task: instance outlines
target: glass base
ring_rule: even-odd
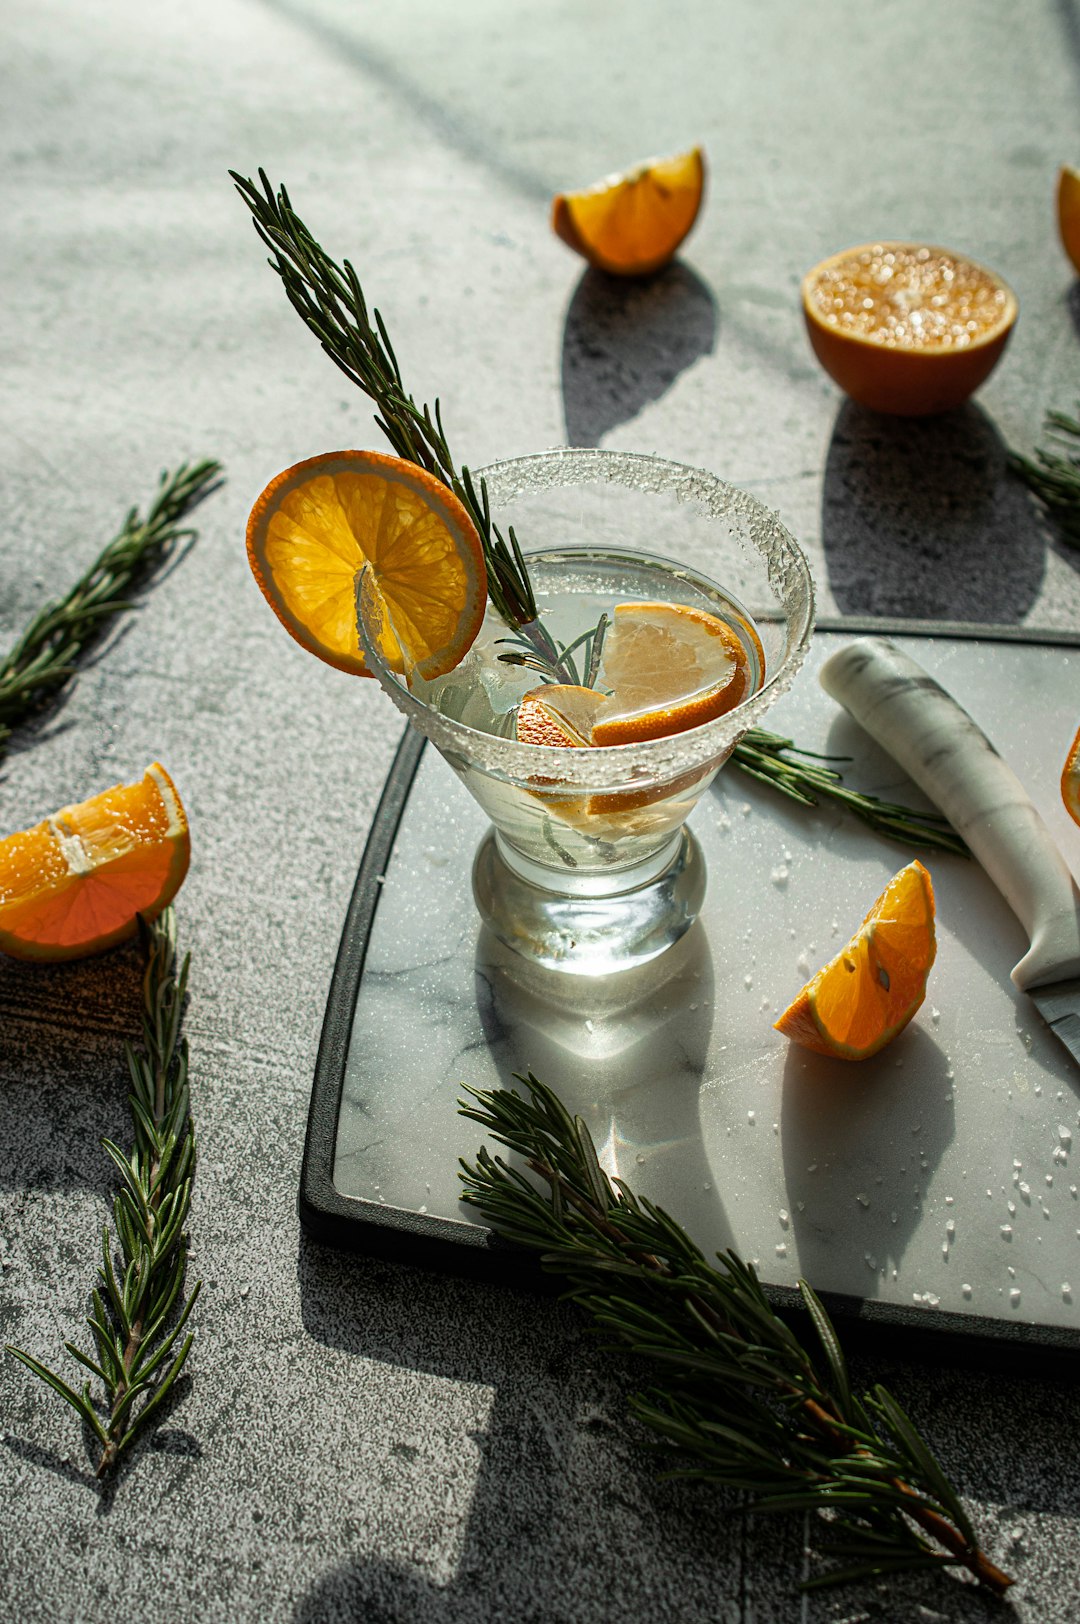
[[[558,876],[569,883],[558,891],[527,876],[513,854],[506,854],[495,829],[490,829],[477,850],[473,868],[473,893],[481,917],[499,940],[521,956],[544,967],[579,976],[604,976],[648,962],[674,944],[690,927],[702,906],[706,884],[705,862],[699,844],[686,828],[681,828],[666,851],[640,867],[605,876]]]

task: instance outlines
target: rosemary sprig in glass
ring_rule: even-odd
[[[177,1347],[201,1287],[198,1281],[184,1298],[188,1242],[186,1229],[195,1161],[195,1142],[189,1107],[187,1043],[180,1035],[189,959],[177,969],[174,916],[170,907],[150,926],[139,920],[147,959],[143,982],[142,1053],[126,1045],[135,1146],[128,1157],[111,1140],[102,1141],[123,1181],[113,1203],[114,1237],[106,1223],[102,1231],[102,1264],[87,1322],[94,1344],[93,1358],[68,1341],[66,1351],[103,1384],[105,1403],[104,1420],[87,1381],[78,1391],[29,1353],[9,1345],[7,1350],[50,1386],[77,1412],[101,1446],[97,1477],[106,1475],[145,1425],[159,1413],[187,1360],[194,1333],[188,1332]]]
[[[118,534],[108,543],[95,562],[60,602],[42,608],[0,665],[0,757],[14,729],[54,697],[75,674],[77,660],[113,616],[133,606],[128,595],[147,576],[152,568],[170,556],[177,544],[195,533],[180,526],[181,519],[214,488],[221,469],[217,462],[208,460],[161,475],[158,492],[145,518],[133,507]]]
[[[370,314],[356,271],[347,259],[338,264],[322,248],[292,207],[285,187],[275,190],[261,168],[258,186],[235,171],[229,172],[263,242],[271,251],[270,265],[281,279],[291,304],[337,366],[370,397],[377,409],[376,421],[398,455],[439,476],[463,501],[481,537],[488,573],[488,591],[492,604],[511,630],[501,660],[535,671],[545,682],[596,685],[607,623],[602,621],[568,646],[555,643],[540,621],[526,563],[512,526],[505,540],[492,519],[484,480],[477,489],[467,467],[457,468],[446,440],[439,405],[419,407],[405,389],[385,324],[377,309]],[[808,758],[788,741],[754,728],[736,746],[732,758],[738,766],[802,804],[814,805],[819,794],[835,799],[880,833],[911,845],[960,852],[967,850],[942,818],[889,803],[844,787],[837,772],[791,759],[792,754]],[[580,645],[582,666],[575,661]]]
[[[1049,515],[1070,543],[1080,547],[1080,420],[1052,409],[1045,416],[1044,429],[1051,441],[1066,448],[1065,455],[1056,449],[1036,448],[1034,460],[1015,453],[1009,453],[1009,465],[1047,508]]]
[[[963,1567],[998,1596],[1014,1582],[987,1557],[956,1493],[913,1424],[881,1385],[862,1395],[853,1393],[839,1340],[818,1298],[804,1281],[799,1286],[814,1338],[803,1341],[772,1311],[753,1269],[728,1251],[711,1263],[673,1218],[601,1168],[585,1122],[572,1118],[553,1091],[530,1074],[518,1078],[526,1090],[469,1091],[458,1108],[522,1161],[526,1172],[481,1147],[474,1164],[460,1162],[464,1196],[507,1238],[538,1253],[545,1269],[562,1277],[567,1295],[587,1312],[608,1341],[650,1361],[658,1372],[653,1387],[630,1400],[634,1415],[683,1457],[682,1474],[706,1478],[752,1493],[754,1510],[828,1512],[828,1551],[839,1563],[809,1582],[812,1588],[918,1568]]]

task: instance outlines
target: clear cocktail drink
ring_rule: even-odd
[[[719,622],[731,634],[717,663],[723,670],[702,672],[662,629],[652,639],[662,659],[670,646],[670,666],[651,675],[652,698],[659,692],[672,727],[671,740],[691,723],[696,707],[727,710],[762,686],[765,673],[761,641],[749,612],[722,588],[669,561],[642,555],[599,555],[563,550],[528,557],[545,642],[570,651],[557,672],[541,673],[527,630],[514,636],[491,608],[473,648],[457,668],[430,683],[414,678],[410,690],[436,712],[487,735],[529,742],[523,723],[535,699],[565,725],[565,748],[590,748],[587,726],[623,723],[628,746],[657,713],[642,706],[640,693],[623,694],[606,665],[603,649],[617,652],[624,608],[678,607]],[[528,861],[563,878],[568,868],[579,876],[636,868],[668,843],[731,749],[720,742],[705,763],[680,769],[677,749],[656,752],[654,761],[613,762],[606,770],[613,781],[598,791],[569,788],[544,758],[526,781],[497,777],[468,760],[457,769],[467,787],[491,818],[513,860]],[[598,626],[603,645],[595,670],[589,671]],[[561,750],[557,725],[545,750]]]
[[[493,512],[515,525],[524,542],[539,615],[536,624],[513,630],[490,611],[475,644],[457,667],[430,682],[391,671],[380,655],[379,606],[368,582],[361,587],[360,633],[371,668],[409,721],[431,740],[492,821],[474,862],[473,893],[483,919],[502,941],[535,962],[581,974],[604,974],[650,959],[677,940],[694,920],[704,897],[705,862],[684,821],[736,744],[791,681],[807,649],[813,618],[813,590],[804,556],[777,520],[753,498],[700,470],[615,452],[569,450],[516,460],[484,471]],[[648,623],[668,617],[710,639],[708,628],[720,628],[731,683],[718,668],[716,646],[697,661],[684,650],[665,670],[662,638],[652,624],[646,646],[627,634],[638,605]],[[602,615],[610,622],[599,660],[591,659]]]

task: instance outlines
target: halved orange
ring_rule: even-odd
[[[592,265],[617,276],[645,276],[668,264],[697,218],[704,192],[705,164],[703,149],[696,147],[685,153],[666,159],[652,158],[625,172],[609,176],[585,190],[555,196],[552,209],[552,227],[558,236]]]
[[[1057,191],[1057,206],[1059,230],[1062,244],[1075,270],[1080,274],[1080,170],[1070,166],[1063,166],[1059,173]]]
[[[783,1035],[819,1053],[846,1060],[862,1060],[878,1052],[908,1024],[924,1000],[928,975],[936,954],[935,907],[931,877],[917,859],[899,872],[886,887],[847,946],[808,983],[774,1024]]]
[[[348,450],[312,457],[282,472],[267,486],[254,505],[247,526],[247,555],[259,586],[286,629],[304,647],[338,669],[369,676],[356,625],[356,578],[366,565],[384,608],[382,653],[394,671],[416,671],[431,679],[453,668],[470,648],[483,620],[486,603],[486,573],[481,540],[463,504],[439,478],[402,459],[370,451]]]
[[[1080,826],[1080,730],[1079,728],[1064,762],[1061,778],[1061,794],[1065,807],[1074,821]]]
[[[1015,295],[999,276],[968,258],[945,249],[919,244],[888,242],[861,246],[836,254],[818,264],[804,278],[801,291],[804,314],[811,344],[822,366],[847,394],[864,406],[885,413],[910,416],[931,415],[959,405],[986,380],[1003,351],[1019,310]]]
[[[155,761],[135,784],[114,786],[81,803],[64,807],[37,825],[0,841],[0,951],[22,959],[63,960],[96,954],[136,934],[138,914],[154,919],[174,897],[188,870],[190,846],[187,818],[176,787],[164,767]]]

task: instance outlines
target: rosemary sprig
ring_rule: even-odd
[[[511,628],[523,632],[547,665],[560,670],[559,650],[539,621],[532,585],[513,526],[504,534],[492,520],[485,480],[475,483],[468,467],[456,464],[445,437],[439,401],[419,407],[405,388],[387,329],[377,308],[370,313],[356,271],[347,258],[339,264],[326,253],[293,209],[284,185],[275,191],[263,169],[258,170],[261,189],[236,171],[229,171],[238,192],[252,214],[256,231],[273,256],[269,262],[281,280],[291,304],[334,362],[377,406],[376,422],[399,457],[417,464],[443,481],[463,503],[477,529],[485,556],[488,595],[496,611]],[[564,671],[557,680],[571,680]]]
[[[741,770],[801,804],[815,807],[822,796],[837,802],[883,836],[914,847],[927,847],[969,857],[967,846],[942,814],[917,810],[845,787],[840,772],[814,763],[850,758],[824,756],[798,748],[791,739],[752,727],[732,751],[731,759]]]
[[[102,1231],[102,1264],[87,1323],[93,1339],[95,1358],[68,1341],[66,1351],[103,1384],[107,1417],[103,1420],[87,1379],[78,1391],[28,1353],[9,1345],[7,1349],[73,1407],[102,1446],[96,1476],[105,1476],[146,1423],[157,1415],[185,1364],[194,1336],[189,1331],[176,1348],[201,1287],[198,1281],[183,1303],[188,1243],[185,1231],[195,1162],[194,1134],[189,1112],[187,1043],[180,1035],[188,971],[187,957],[177,971],[174,916],[170,907],[150,926],[139,920],[147,959],[143,982],[142,1054],[126,1045],[135,1146],[129,1158],[109,1139],[102,1145],[119,1170],[122,1183],[113,1203],[114,1239],[106,1223]]]
[[[1013,1582],[983,1552],[966,1512],[928,1447],[892,1396],[880,1385],[860,1397],[852,1391],[840,1342],[819,1300],[805,1281],[799,1284],[813,1332],[813,1351],[771,1309],[752,1268],[727,1251],[711,1263],[672,1217],[602,1169],[583,1119],[572,1118],[553,1091],[530,1074],[517,1078],[527,1090],[468,1091],[458,1108],[525,1163],[525,1172],[481,1147],[474,1165],[461,1161],[464,1200],[478,1208],[505,1237],[540,1253],[542,1265],[565,1281],[567,1295],[588,1313],[609,1342],[645,1358],[657,1368],[656,1384],[630,1401],[634,1415],[684,1458],[683,1472],[752,1492],[757,1510],[812,1510],[829,1514],[830,1551],[841,1563],[809,1582],[814,1588],[911,1568],[964,1567],[998,1596]]]
[[[1066,539],[1074,545],[1080,546],[1080,420],[1052,409],[1045,416],[1044,431],[1052,441],[1072,450],[1063,455],[1057,450],[1038,447],[1033,460],[1014,453],[1009,454],[1008,465],[1029,487],[1046,508]]]
[[[195,533],[180,527],[180,520],[213,489],[221,468],[217,462],[209,460],[162,474],[158,491],[145,519],[133,507],[118,534],[106,546],[95,562],[60,602],[46,606],[39,612],[0,665],[0,757],[13,731],[65,685],[75,674],[77,660],[111,617],[133,606],[127,594],[161,561],[170,555],[177,543]]]

